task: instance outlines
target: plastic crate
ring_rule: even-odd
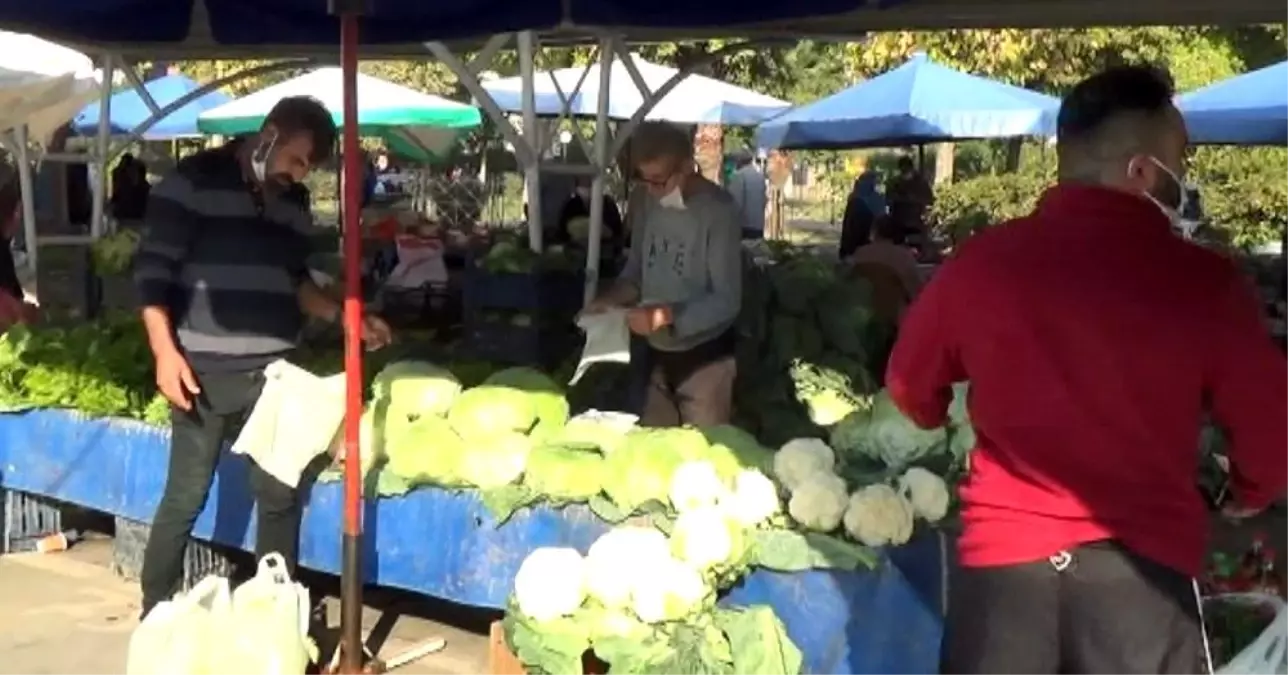
[[[575,312],[581,309],[585,276],[580,273],[560,273],[552,272],[527,274],[490,272],[474,266],[467,266],[464,272],[462,290],[464,308],[467,312],[482,309],[543,310]]]
[[[0,505],[0,518],[3,522],[0,540],[0,553],[9,553],[15,541],[52,534],[62,530],[62,505],[55,500],[12,490],[0,490],[3,499]]]
[[[543,367],[553,367],[577,350],[579,337],[571,323],[565,328],[546,326],[519,326],[504,322],[489,321],[478,315],[469,315],[465,321],[462,348],[473,358],[507,364]]]
[[[130,580],[138,579],[142,570],[144,552],[151,527],[143,523],[117,517],[115,521],[115,535],[113,541],[113,556],[112,569],[117,575]],[[235,563],[218,548],[206,542],[192,539],[187,546],[183,565],[182,590],[186,591],[207,576],[212,575],[231,577],[235,570]]]

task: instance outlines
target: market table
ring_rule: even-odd
[[[755,570],[722,601],[737,605],[764,603],[773,606],[804,655],[807,673],[925,673],[938,671],[941,630],[944,548],[941,536],[929,532],[907,545],[884,552],[875,569],[855,571],[821,570],[790,574]],[[523,509],[499,528],[474,493],[426,488],[399,497],[367,501],[365,521],[364,581],[474,606],[503,609],[521,561],[540,546],[571,546],[583,551],[609,526],[583,507]],[[162,492],[168,459],[168,431],[130,420],[88,418],[73,412],[41,410],[0,415],[0,488],[52,498],[138,522],[150,522]],[[196,525],[194,537],[252,551],[255,527],[244,458],[230,455],[221,463],[209,500]],[[340,484],[317,484],[310,491],[301,534],[301,564],[333,575],[340,570],[342,493]]]

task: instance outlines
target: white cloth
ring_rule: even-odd
[[[615,309],[599,313],[578,316],[577,324],[586,334],[585,345],[579,362],[570,383],[575,385],[589,369],[595,363],[630,363],[630,334],[627,322],[627,310]]]

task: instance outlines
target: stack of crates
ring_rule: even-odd
[[[144,551],[151,528],[146,524],[119,517],[115,520],[112,569],[117,575],[130,580],[138,579],[142,571]],[[234,574],[234,563],[221,548],[204,541],[190,539],[185,554],[183,565],[182,590],[189,590],[204,578],[211,575],[230,577]]]
[[[0,490],[0,520],[4,524],[0,533],[0,553],[9,553],[19,541],[59,533],[62,529],[62,509],[60,504],[54,500],[11,490]]]
[[[472,357],[501,363],[539,367],[553,367],[578,350],[581,336],[574,319],[582,304],[583,273],[550,271],[526,273],[495,272],[483,269],[471,262],[466,265],[462,282],[463,346]]]

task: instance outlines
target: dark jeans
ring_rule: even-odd
[[[246,373],[208,373],[197,376],[202,390],[190,413],[172,408],[172,435],[167,479],[146,546],[141,577],[144,616],[158,603],[170,599],[181,587],[186,548],[196,519],[205,506],[223,448],[255,403],[264,384],[262,371]],[[301,508],[298,491],[271,477],[252,462],[249,469],[251,485],[257,504],[257,557],[276,552],[284,557],[293,575],[297,561]]]
[[[997,567],[959,569],[952,580],[943,673],[1209,673],[1193,582],[1188,576],[1137,555],[1114,542],[1098,542],[1075,548],[1065,558]]]
[[[732,393],[736,372],[734,352],[734,334],[730,332],[684,352],[669,352],[653,349],[649,350],[650,378],[640,424],[647,427],[714,426],[729,424],[732,416]]]

